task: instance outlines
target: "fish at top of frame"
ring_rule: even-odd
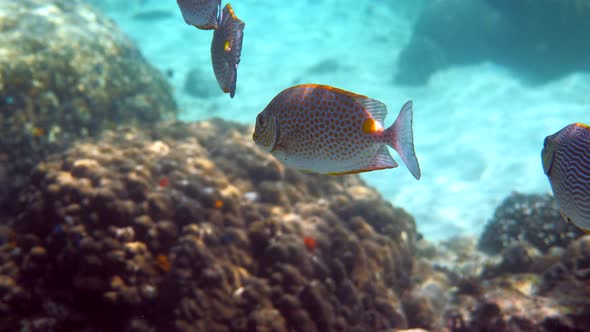
[[[214,32],[211,47],[211,55],[213,70],[218,83],[220,87],[225,93],[229,93],[232,99],[235,94],[237,78],[237,71],[242,49],[244,22],[237,17],[230,4],[226,4],[220,15],[219,26]]]
[[[203,30],[210,30],[218,28],[218,15],[221,4],[221,0],[177,0],[177,3],[180,9],[184,19],[187,24],[192,25]]]

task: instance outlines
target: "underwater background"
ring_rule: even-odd
[[[210,66],[210,33],[197,33],[192,26],[184,25],[177,4],[157,1],[101,1],[96,4],[131,37],[151,64],[163,72],[174,73],[170,79],[180,111],[179,118],[188,121],[204,119],[214,116],[252,124],[256,116],[277,93],[290,86],[303,83],[325,84],[356,92],[384,102],[389,110],[386,126],[392,123],[404,102],[413,99],[415,148],[424,174],[418,183],[404,169],[363,174],[363,178],[393,203],[410,211],[416,218],[419,229],[428,239],[439,240],[462,234],[479,234],[501,200],[512,192],[543,193],[551,190],[540,166],[540,152],[544,137],[573,122],[582,121],[590,100],[590,75],[585,70],[590,66],[585,58],[590,52],[590,47],[583,40],[590,29],[583,19],[589,8],[570,0],[560,6],[549,1],[536,17],[517,18],[519,4],[511,6],[509,1],[401,1],[391,2],[357,1],[349,6],[337,1],[294,1],[281,5],[262,1],[239,1],[231,5],[246,24],[242,54],[238,72],[237,96],[232,100],[219,91]]]
[[[544,139],[572,122],[588,123],[590,100],[590,2],[582,0],[512,0],[280,1],[237,0],[230,5],[245,24],[235,97],[222,92],[211,67],[211,32],[186,24],[177,3],[171,0],[0,0],[0,331],[451,331],[590,331],[590,236],[562,220],[540,158]],[[257,114],[282,90],[301,83],[326,84],[364,95],[388,105],[387,128],[406,101],[413,100],[414,145],[423,175],[417,182],[400,161],[400,168],[336,177],[308,174],[291,169],[254,144],[252,134]]]

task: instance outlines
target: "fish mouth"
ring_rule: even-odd
[[[253,139],[256,144],[262,147],[266,150],[270,152],[274,151],[276,147],[278,141],[279,133],[279,129],[278,122],[276,118],[272,117],[267,127],[257,127],[253,134]]]

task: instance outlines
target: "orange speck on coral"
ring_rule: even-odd
[[[44,134],[44,129],[40,127],[34,127],[32,131],[33,136],[37,137],[38,138],[43,136]]]
[[[304,236],[303,239],[305,245],[308,249],[312,251],[315,250],[317,243],[316,245],[316,240],[312,237],[308,236]]]
[[[170,182],[169,178],[165,177],[164,177],[159,180],[159,186],[162,188],[167,187],[170,183]]]
[[[155,263],[162,271],[167,272],[170,270],[171,266],[171,265],[167,256],[163,254],[158,254],[160,255],[157,255]]]
[[[214,208],[219,209],[221,209],[223,206],[223,201],[219,200],[216,200],[214,203]]]

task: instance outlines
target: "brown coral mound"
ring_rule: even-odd
[[[85,329],[89,331],[123,330],[140,331],[377,331],[408,327],[400,296],[409,286],[416,232],[413,218],[385,201],[356,176],[334,177],[306,175],[287,168],[257,148],[251,140],[251,128],[215,120],[192,124],[169,124],[146,132],[134,129],[106,132],[100,140],[75,144],[67,153],[54,155],[37,167],[27,188],[21,193],[17,216],[0,236],[0,331],[22,327],[47,330]]]
[[[95,135],[104,129],[120,124],[151,123],[176,115],[176,107],[168,84],[160,73],[145,61],[139,51],[111,20],[103,17],[78,0],[0,0],[0,92],[0,204],[14,190],[25,182],[32,168],[49,153],[62,150],[75,139]],[[0,211],[8,211],[8,205],[0,205]]]

